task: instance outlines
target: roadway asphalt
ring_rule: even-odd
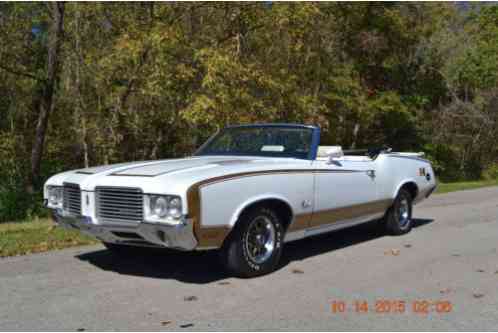
[[[101,246],[83,247],[0,260],[0,330],[139,330],[439,330],[498,330],[498,186],[433,196],[415,208],[416,226],[408,235],[394,237],[381,234],[373,223],[288,244],[284,251],[282,267],[275,273],[255,279],[237,279],[226,276],[218,265],[216,252],[192,253],[152,253],[140,251],[136,257],[120,258],[107,251]]]

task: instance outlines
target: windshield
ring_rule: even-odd
[[[231,155],[252,156],[275,157],[286,157],[303,159],[307,159],[311,150],[312,134],[313,130],[310,128],[300,127],[256,126],[251,126],[249,127],[234,127],[228,128],[222,131],[209,141],[198,151],[196,155]]]

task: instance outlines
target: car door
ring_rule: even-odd
[[[312,227],[316,227],[328,225],[335,223],[348,222],[357,222],[365,219],[381,210],[377,205],[377,187],[375,175],[375,162],[368,158],[356,157],[342,157],[330,162],[327,159],[314,161],[315,179],[315,192],[314,209],[310,225]]]

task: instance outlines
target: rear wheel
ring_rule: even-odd
[[[271,209],[261,206],[252,209],[241,216],[234,229],[222,249],[222,259],[227,269],[235,275],[241,277],[252,277],[266,274],[276,269],[282,252],[283,240],[283,230],[282,223],[277,215]]]
[[[384,218],[384,223],[386,228],[389,233],[395,235],[399,235],[407,233],[411,230],[413,222],[412,221],[412,198],[410,193],[406,189],[401,189],[395,199],[393,205],[389,209],[386,214]]]

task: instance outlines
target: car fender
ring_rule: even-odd
[[[413,178],[404,178],[404,179],[400,181],[395,189],[395,191],[391,194],[391,198],[394,199],[395,199],[401,188],[408,183],[413,183],[417,186],[418,190],[420,190],[418,182]]]
[[[234,227],[242,212],[248,207],[258,202],[266,200],[279,200],[287,204],[291,210],[291,216],[295,215],[294,214],[294,210],[292,206],[289,201],[283,196],[279,194],[275,193],[266,193],[259,195],[248,198],[238,205],[236,209],[232,215],[229,221],[229,225],[232,229]]]

